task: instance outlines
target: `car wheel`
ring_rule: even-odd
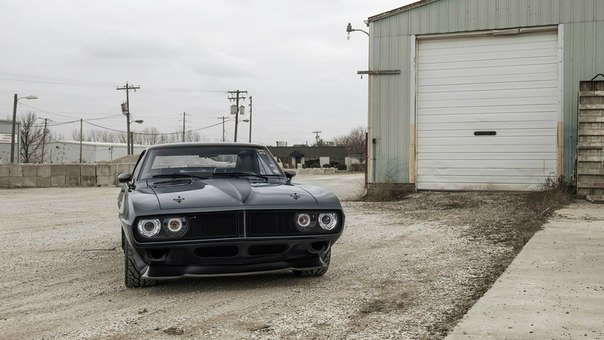
[[[295,269],[294,274],[301,277],[318,277],[323,275],[328,271],[330,263],[331,253],[331,247],[330,249],[326,251],[322,256],[321,254],[321,259],[325,262],[325,266],[321,267],[322,268],[303,270],[296,270]]]
[[[124,271],[124,278],[125,286],[129,288],[138,288],[151,286],[155,285],[158,281],[143,278],[141,274],[136,267],[133,251],[130,245],[126,243],[124,247],[125,262]]]

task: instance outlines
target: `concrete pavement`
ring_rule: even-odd
[[[577,201],[567,207],[558,211],[540,231],[536,233],[493,286],[470,310],[446,339],[604,339],[604,205],[592,204],[585,201]]]

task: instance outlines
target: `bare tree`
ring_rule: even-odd
[[[347,135],[335,138],[336,145],[340,145],[346,147],[346,148],[350,157],[357,157],[361,163],[364,163],[365,161],[367,149],[366,138],[366,129],[363,127],[359,127],[354,129]]]
[[[38,119],[36,113],[32,112],[28,112],[25,116],[20,117],[21,134],[20,139],[21,140],[20,153],[23,163],[30,163],[41,162],[42,158],[42,147],[45,135],[43,126],[37,124]]]
[[[154,127],[148,127],[140,131],[134,132],[132,134],[134,144],[150,145],[166,143],[175,143],[182,142],[182,130],[174,133],[163,133],[158,129]],[[97,129],[91,130],[83,130],[83,141],[94,142],[126,143],[126,132],[101,130]],[[207,137],[202,137],[198,131],[187,131],[185,135],[185,142],[193,142],[208,141]],[[72,129],[71,138],[74,140],[79,141],[80,137],[80,128]]]
[[[152,145],[164,143],[167,141],[166,135],[162,134],[160,130],[154,127],[147,127],[140,132],[134,132],[134,143],[139,144],[148,145]]]
[[[126,135],[124,132],[101,130],[97,129],[89,130],[84,129],[82,137],[83,141],[92,142],[122,143],[126,143]],[[81,129],[77,128],[72,130],[71,134],[71,138],[76,141],[80,141],[80,130]]]
[[[78,141],[80,138],[80,129],[73,129],[71,133],[71,137],[74,141]]]

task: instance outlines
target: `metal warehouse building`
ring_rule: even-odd
[[[369,97],[369,154],[368,183],[409,183],[421,190],[533,190],[550,178],[563,175],[568,179],[574,175],[577,140],[577,100],[580,81],[589,80],[599,73],[604,73],[604,0],[423,0],[370,18]]]

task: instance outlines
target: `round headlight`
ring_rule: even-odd
[[[138,223],[137,227],[139,234],[140,234],[145,237],[149,238],[155,236],[159,233],[161,228],[160,221],[157,219],[150,219],[148,220],[140,220]]]
[[[167,222],[167,228],[170,232],[174,233],[178,233],[182,231],[183,227],[184,227],[182,219],[178,218],[170,218]]]
[[[297,214],[296,215],[296,222],[297,226],[304,229],[305,228],[309,228],[311,225],[312,221],[311,216],[307,213],[299,213]]]
[[[321,213],[318,218],[319,224],[321,228],[328,231],[334,229],[334,228],[337,224],[337,214],[335,213]]]

